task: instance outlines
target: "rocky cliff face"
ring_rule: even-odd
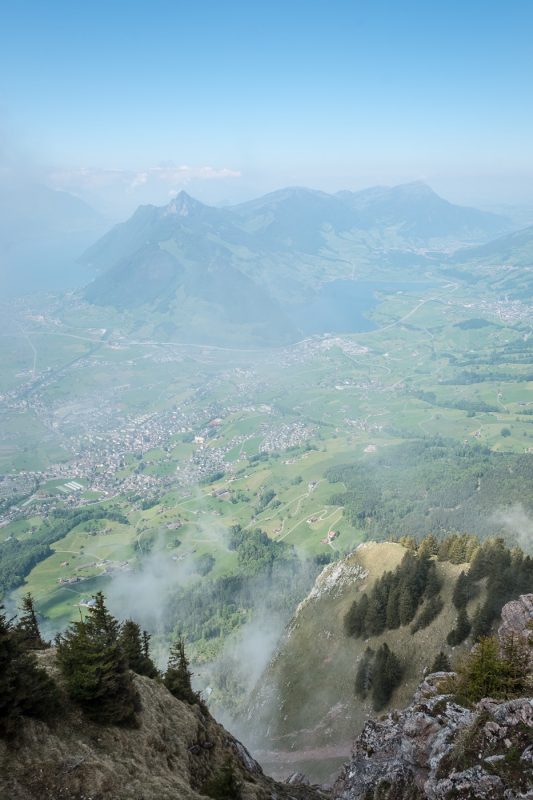
[[[230,762],[241,783],[243,800],[317,800],[325,795],[312,787],[300,785],[282,785],[265,776],[261,768],[244,747],[208,714],[201,711],[199,706],[190,706],[175,699],[159,682],[135,675],[135,682],[141,696],[142,705],[138,728],[105,727],[91,723],[64,697],[59,717],[49,724],[29,719],[24,720],[15,741],[0,740],[0,799],[5,800],[149,800],[201,800],[202,786]],[[48,670],[55,674],[54,654],[49,651],[40,655]]]
[[[419,689],[412,705],[400,712],[393,712],[382,719],[369,721],[355,744],[352,759],[335,785],[333,796],[339,800],[414,800],[421,797],[430,800],[456,800],[460,798],[483,798],[490,800],[533,797],[533,699],[520,699],[499,703],[484,699],[472,710],[455,704],[450,697],[440,694],[436,686],[446,673],[429,675]]]
[[[525,638],[531,635],[533,623],[533,594],[521,595],[518,600],[511,601],[504,606],[501,613],[501,624],[498,630],[498,634],[500,641],[511,634],[518,635]],[[530,654],[533,660],[533,647]]]
[[[484,798],[488,800],[515,800],[533,797],[533,698],[529,697],[502,702],[484,699],[471,709],[457,705],[450,695],[442,694],[438,687],[448,673],[436,673],[426,677],[415,694],[412,704],[400,712],[394,711],[381,719],[368,721],[355,743],[352,757],[334,787],[333,796],[339,800],[411,800],[421,797],[430,800],[458,800],[462,798]],[[524,633],[533,619],[533,595],[526,595],[504,606],[500,635],[511,632]]]

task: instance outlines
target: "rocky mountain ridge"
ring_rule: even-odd
[[[22,721],[16,737],[0,740],[0,797],[4,800],[151,800],[198,800],[207,797],[202,788],[229,764],[241,787],[241,800],[319,800],[326,795],[317,788],[297,784],[285,785],[268,778],[246,748],[198,705],[189,705],[178,700],[158,681],[134,674],[134,682],[142,700],[138,727],[104,726],[90,722],[64,695],[61,699],[61,716],[48,723],[26,718]],[[40,653],[39,662],[60,682],[54,650]]]
[[[455,673],[439,672],[427,675],[419,685],[410,704],[402,710],[393,710],[383,717],[368,719],[354,745],[353,754],[333,786],[332,794],[317,786],[310,786],[302,773],[295,773],[284,784],[269,778],[245,747],[212,718],[201,704],[188,704],[175,699],[159,681],[137,675],[133,676],[142,703],[136,727],[102,725],[89,721],[62,691],[59,716],[46,723],[27,718],[21,721],[15,737],[0,740],[0,797],[12,800],[178,800],[199,800],[208,796],[226,800],[320,800],[331,796],[335,800],[521,800],[533,799],[533,696],[514,696],[512,700],[483,697],[477,703],[463,705],[451,689]],[[503,606],[499,631],[501,648],[510,635],[532,644],[533,594],[525,594]],[[238,793],[211,793],[212,781],[229,768],[239,784]],[[51,649],[39,652],[39,661],[62,687],[55,652]],[[327,584],[330,571],[325,571],[321,585]]]

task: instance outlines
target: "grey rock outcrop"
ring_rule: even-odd
[[[489,800],[513,800],[533,798],[533,698],[524,698],[500,703],[484,699],[471,710],[454,703],[451,697],[434,692],[431,682],[445,677],[440,673],[426,678],[429,694],[419,689],[417,701],[401,712],[393,712],[382,719],[369,721],[355,744],[352,758],[334,787],[333,797],[339,800],[393,800],[412,800],[417,797],[432,800],[448,800],[462,798],[485,798]]]
[[[510,635],[514,634],[525,638],[529,638],[533,636],[533,593],[531,594],[521,595],[518,599],[507,603],[503,608],[501,614],[501,624],[498,630],[498,636],[501,641]],[[533,657],[533,648],[532,650],[532,659]]]

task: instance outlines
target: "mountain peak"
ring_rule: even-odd
[[[204,204],[193,198],[188,194],[182,190],[164,207],[163,214],[165,216],[175,215],[184,217],[188,216],[197,209],[204,207]]]
[[[392,191],[406,195],[421,197],[433,197],[438,196],[434,190],[426,183],[422,180],[418,180],[393,187]]]

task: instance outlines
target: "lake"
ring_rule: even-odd
[[[303,335],[326,333],[353,333],[370,331],[376,329],[377,325],[370,319],[370,315],[380,302],[377,296],[377,292],[408,292],[428,290],[430,283],[380,282],[362,282],[347,280],[336,280],[323,285],[312,299],[303,304],[293,305],[286,308],[287,313]]]

